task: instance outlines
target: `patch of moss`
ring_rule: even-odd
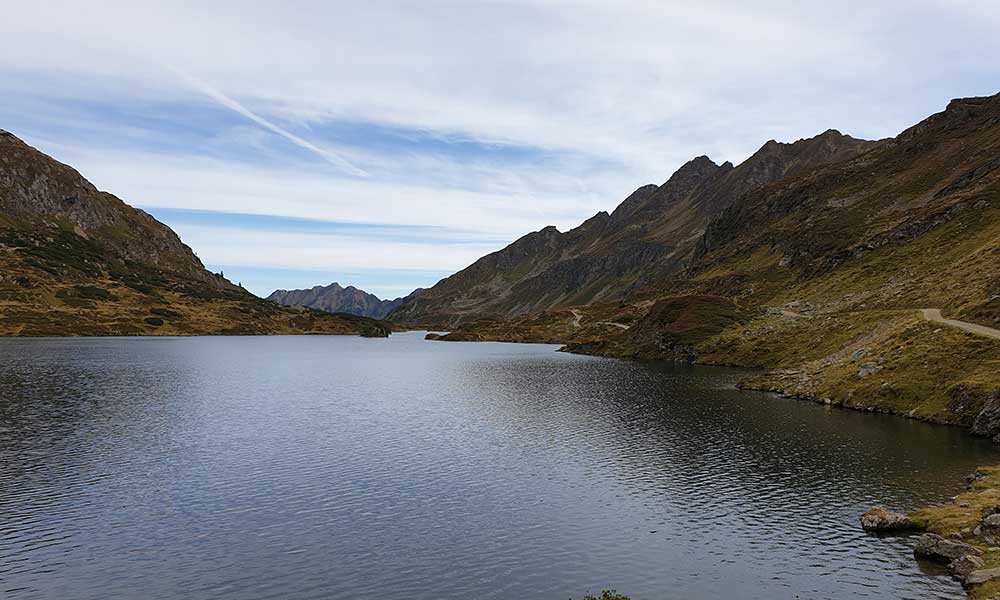
[[[1000,552],[990,549],[996,546],[974,532],[984,515],[995,510],[1000,503],[1000,466],[979,467],[969,485],[967,491],[957,496],[949,503],[937,506],[922,508],[914,511],[908,516],[914,521],[924,526],[929,531],[948,538],[957,538],[980,549],[983,553],[984,569],[1000,567]],[[968,589],[969,597],[976,600],[990,598],[1000,591],[1000,581],[992,581]]]

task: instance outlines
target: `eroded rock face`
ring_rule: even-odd
[[[991,391],[983,404],[983,407],[975,418],[972,425],[972,432],[976,435],[992,438],[994,442],[1000,442],[1000,389],[996,389]]]
[[[925,533],[919,538],[913,551],[915,556],[943,562],[950,562],[967,555],[977,556],[982,553],[979,549],[964,543],[946,539],[939,535],[931,533]]]
[[[863,530],[874,532],[885,532],[915,530],[919,529],[919,525],[903,514],[890,511],[881,506],[877,506],[870,509],[863,514],[860,519]]]

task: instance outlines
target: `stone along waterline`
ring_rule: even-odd
[[[979,464],[998,461],[994,448],[957,430],[885,416],[848,412],[734,389],[738,371],[681,366],[661,367],[554,352],[554,345],[434,344],[411,332],[380,340],[339,337],[0,340],[0,566],[0,589],[6,597],[327,598],[332,593],[376,598],[561,598],[612,586],[637,598],[914,597],[961,598],[961,588],[944,574],[924,574],[912,560],[910,539],[877,540],[859,531],[857,515],[876,501],[906,507],[941,501],[961,489],[961,477]]]

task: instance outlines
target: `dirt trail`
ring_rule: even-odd
[[[971,333],[997,339],[1000,339],[1000,330],[984,326],[951,319],[947,319],[942,316],[940,309],[934,309],[927,308],[919,310],[926,320],[933,322],[941,323],[958,328]]]
[[[574,309],[570,309],[570,312],[574,315],[574,319],[572,323],[575,329],[581,327],[581,320],[583,316],[578,310]]]
[[[595,324],[602,325],[606,325],[615,327],[619,328],[623,330],[627,330],[631,327],[628,325],[619,323],[604,321],[600,321]]]

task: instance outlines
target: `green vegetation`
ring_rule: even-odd
[[[949,503],[943,505],[919,509],[908,515],[914,522],[918,523],[929,531],[950,539],[958,539],[977,548],[984,553],[980,556],[983,562],[982,569],[1000,568],[1000,552],[990,535],[980,524],[984,516],[995,512],[1000,504],[1000,466],[978,468],[966,492],[957,496]],[[996,597],[1000,592],[1000,580],[994,580],[967,589],[969,596],[972,600],[982,600]]]
[[[100,192],[71,168],[35,150],[12,135],[0,135],[0,180],[5,182],[0,194],[0,335],[157,335],[310,333],[388,335],[384,323],[281,306],[259,299],[218,275],[211,274],[170,229],[108,193]]]

